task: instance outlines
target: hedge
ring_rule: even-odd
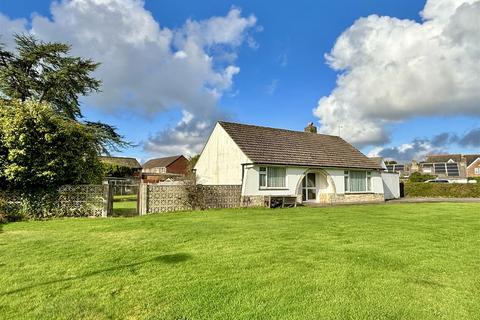
[[[405,197],[434,197],[457,198],[480,198],[480,183],[472,184],[448,183],[420,183],[406,182],[404,185],[404,191]]]

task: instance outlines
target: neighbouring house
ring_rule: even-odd
[[[426,157],[425,161],[419,163],[419,169],[418,171],[424,174],[429,174],[437,176],[441,178],[452,178],[450,179],[465,178],[466,176],[466,167],[464,159],[461,154],[433,154]]]
[[[399,163],[391,164],[393,163],[389,163],[385,165],[388,172],[392,172],[400,174],[401,177],[408,177],[412,171],[413,172],[412,164],[404,163]],[[415,167],[415,164],[413,164],[413,167]]]
[[[298,203],[331,203],[384,201],[384,184],[382,173],[388,175],[377,161],[370,159],[340,137],[316,133],[316,127],[311,123],[302,132],[220,121],[216,124],[194,168],[199,185],[241,185],[241,197],[243,205],[263,205],[267,196],[283,196],[296,197]],[[398,174],[390,174],[393,178],[393,187],[398,188]]]
[[[390,172],[398,172],[403,176],[408,177],[410,173],[417,172],[433,175],[437,177],[452,180],[463,180],[467,178],[480,177],[480,154],[432,154],[427,156],[425,160],[420,162],[414,161],[404,164],[387,164],[387,170]]]
[[[108,177],[126,178],[130,178],[134,177],[139,178],[140,174],[142,170],[142,166],[140,164],[137,159],[130,157],[124,157],[104,156],[100,156],[99,160],[103,163],[111,166],[111,169],[106,173]]]
[[[471,154],[469,155],[464,155],[466,166],[467,177],[477,178],[480,177],[480,154]]]
[[[147,162],[143,164],[142,175],[142,181],[149,183],[156,183],[162,181],[169,180],[174,180],[185,175],[187,170],[189,160],[182,155],[178,155],[169,157],[157,158],[148,160]]]

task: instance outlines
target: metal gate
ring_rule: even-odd
[[[140,184],[126,184],[110,183],[109,186],[109,199],[110,203],[109,208],[109,216],[134,216],[139,214],[139,194]]]

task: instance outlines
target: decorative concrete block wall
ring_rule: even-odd
[[[240,207],[241,201],[241,185],[204,185],[200,187],[203,192],[203,196],[205,203],[205,208],[235,208]]]
[[[45,208],[40,208],[43,217],[62,216],[70,217],[89,216],[107,216],[109,205],[109,185],[65,185],[58,189],[58,194],[54,194],[59,198],[54,198],[52,205]],[[21,196],[17,194],[7,193],[1,193],[0,197],[4,199],[10,204],[14,206],[16,210],[21,211],[24,202]]]
[[[187,202],[187,193],[183,185],[142,185],[140,198],[142,203],[140,210],[140,214],[146,214],[179,211],[192,209]]]
[[[188,210],[192,209],[188,202],[188,194],[185,187],[181,184],[171,185],[152,185],[142,184],[140,191],[140,215],[155,213],[179,211]],[[200,206],[205,209],[220,208],[231,208],[240,207],[241,189],[241,185],[197,185],[198,191],[202,200]]]
[[[105,185],[68,185],[62,186],[59,190],[58,207],[60,215],[69,216],[107,216],[109,201],[109,185],[103,184]]]

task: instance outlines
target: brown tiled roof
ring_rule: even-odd
[[[147,162],[143,164],[143,168],[147,169],[151,168],[166,167],[178,159],[179,158],[184,156],[182,155],[177,155],[175,156],[165,157],[161,158],[157,158],[148,160]]]
[[[384,164],[384,160],[383,157],[369,157],[371,160],[375,162],[378,166],[382,167],[382,164]]]
[[[447,162],[451,159],[456,162],[461,162],[461,158],[462,158],[461,154],[431,154],[433,155],[428,155],[426,161],[428,163],[433,162],[431,163],[440,162]]]
[[[464,158],[465,156],[467,166],[471,165],[476,159],[480,158],[480,154],[471,154],[469,155],[464,155]]]
[[[139,162],[134,158],[128,157],[118,157],[104,156],[100,156],[99,158],[102,162],[130,168],[141,168],[141,166]]]
[[[220,121],[219,123],[225,130],[250,160],[259,164],[277,164],[322,167],[353,168],[376,169],[381,169],[377,163],[364,155],[358,150],[340,137],[335,136],[272,128],[234,123]]]

